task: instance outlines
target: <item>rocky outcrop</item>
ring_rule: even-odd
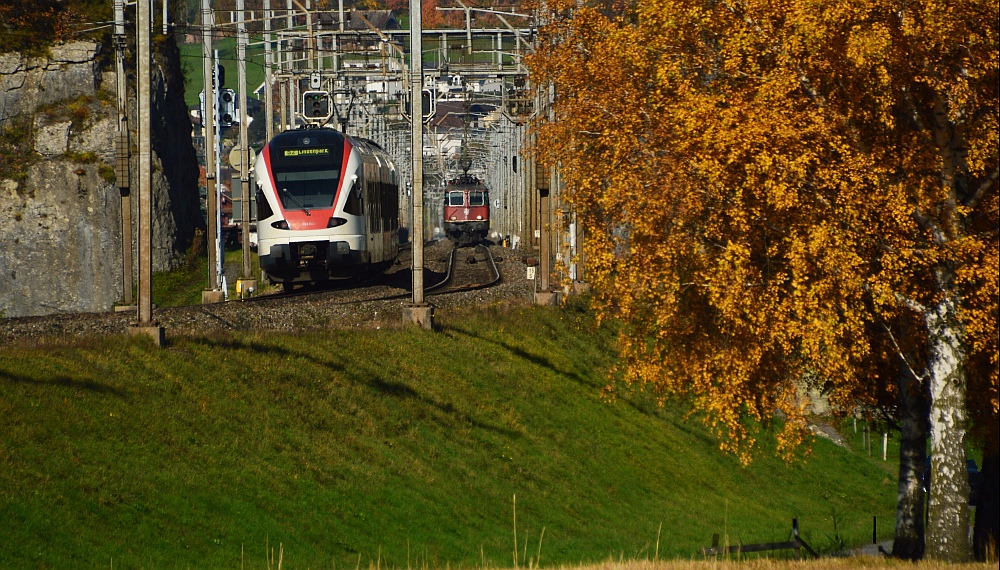
[[[51,48],[47,58],[25,58],[19,53],[0,53],[0,123],[15,117],[33,115],[38,108],[83,96],[93,96],[97,90],[97,67],[96,58],[100,45],[90,42],[75,42]]]
[[[26,58],[18,54],[0,54],[0,126],[10,132],[29,132],[17,141],[21,164],[0,166],[0,198],[0,317],[32,316],[63,312],[109,311],[122,297],[121,195],[113,179],[117,117],[115,74],[101,68],[102,45],[90,42],[77,42],[52,48],[46,58]],[[183,98],[183,81],[178,50],[170,38],[156,45],[152,81],[152,192],[154,209],[152,247],[153,271],[165,271],[178,266],[197,229],[204,227],[197,191],[198,163],[191,141],[191,128]],[[137,195],[133,194],[133,224],[136,219]],[[132,157],[132,171],[137,173],[138,159]],[[138,124],[132,111],[129,124]],[[134,102],[134,85],[130,97]]]
[[[4,180],[0,205],[0,268],[0,310],[7,317],[67,312],[94,312],[107,310],[122,296],[120,199],[118,190],[102,179],[94,165],[76,165],[66,161],[54,160],[41,162],[32,168],[24,186],[32,188],[30,193],[19,192],[13,182]]]

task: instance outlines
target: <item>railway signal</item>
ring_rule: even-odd
[[[330,100],[330,94],[325,91],[307,91],[303,93],[303,117],[308,120],[313,120],[324,121],[330,118],[332,113],[332,106]]]
[[[216,64],[214,69],[212,72],[212,77],[213,81],[220,87],[225,85],[225,67],[220,64]]]
[[[219,124],[220,128],[230,128],[236,120],[236,114],[235,91],[231,89],[221,89],[218,103],[219,113]]]

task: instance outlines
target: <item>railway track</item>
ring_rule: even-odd
[[[477,245],[473,248],[452,246],[446,257],[447,263],[443,272],[427,271],[425,275],[425,282],[432,283],[425,287],[425,295],[442,295],[485,288],[498,284],[502,278],[490,248],[484,245]],[[283,292],[253,297],[243,300],[243,302],[259,303],[280,299],[289,299],[321,294],[343,294],[351,296],[361,293],[366,289],[389,287],[398,289],[402,287],[406,291],[368,298],[366,297],[344,299],[344,303],[400,299],[412,296],[412,274],[407,269],[388,275],[381,274],[374,276],[369,282],[359,283],[354,280],[350,280],[324,287],[307,287],[287,293]],[[404,276],[410,276],[405,287],[401,286]]]
[[[436,295],[480,289],[493,286],[499,283],[502,279],[490,248],[483,245],[476,245],[473,251],[463,259],[461,252],[464,248],[453,248],[449,257],[448,270],[444,279],[439,283],[425,289],[428,295]],[[475,269],[466,269],[462,272],[460,283],[452,283],[463,262],[469,266],[479,266]]]
[[[246,301],[233,300],[225,303],[154,309],[152,318],[166,329],[168,341],[172,336],[217,334],[233,331],[294,331],[339,328],[374,328],[399,325],[401,302],[410,297],[411,272],[408,253],[389,271],[361,287],[341,287],[325,290],[306,290],[285,294],[265,295]],[[441,309],[528,298],[532,283],[524,279],[525,270],[518,254],[498,246],[456,249],[438,242],[425,248],[425,283],[432,284],[424,291],[433,298],[432,304]],[[34,344],[40,339],[125,334],[135,317],[132,313],[109,313],[64,314],[6,319],[0,319],[0,342],[25,342]]]

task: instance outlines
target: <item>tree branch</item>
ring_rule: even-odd
[[[1000,173],[1000,166],[996,166],[988,178],[983,181],[972,196],[963,201],[964,205],[970,208],[974,208],[985,194],[987,190],[989,190],[997,180]]]
[[[949,242],[945,233],[934,219],[923,214],[917,205],[911,215],[912,219],[923,229],[931,233],[936,244],[942,246]]]
[[[880,323],[887,333],[891,342],[895,348],[899,357],[906,367],[909,372],[919,384],[923,384],[924,380],[921,376],[917,374],[902,351],[891,330],[884,322]]]
[[[878,406],[878,409],[882,416],[884,420],[892,430],[901,431],[898,423],[889,414],[883,406]]]
[[[923,315],[928,309],[918,302],[910,299],[898,293],[893,293],[894,296],[897,302],[918,313]]]

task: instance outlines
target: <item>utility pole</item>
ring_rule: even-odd
[[[135,310],[133,295],[133,275],[131,206],[130,191],[130,151],[126,76],[124,65],[126,41],[125,30],[124,0],[114,0],[115,29],[113,38],[115,51],[116,73],[116,84],[118,112],[116,155],[116,181],[120,191],[122,224],[122,253],[124,305],[121,310]]]
[[[272,13],[270,4],[270,0],[263,0],[264,11],[265,49],[265,90],[264,88],[265,99],[266,140],[269,141],[273,138],[274,131],[273,124],[274,120],[273,107],[273,63],[271,25],[272,27]]]
[[[239,152],[241,215],[242,257],[242,279],[237,279],[237,291],[240,298],[248,296],[256,290],[257,284],[251,273],[250,240],[249,233],[251,199],[250,195],[249,172],[249,162],[250,152],[247,129],[246,56],[247,32],[245,22],[244,0],[237,0],[237,10],[239,15],[237,56],[239,100],[240,111],[239,116]]]
[[[292,0],[304,13],[306,18],[306,22],[308,37],[308,49],[309,56],[307,68],[316,65],[316,45],[312,20],[312,14],[308,7],[304,5],[298,0]]]
[[[467,54],[473,54],[471,18],[471,11],[469,7],[460,0],[455,0],[464,11],[467,40]]]
[[[204,113],[202,120],[205,142],[207,222],[208,227],[207,236],[209,287],[202,292],[202,304],[221,302],[224,298],[223,292],[219,289],[218,260],[219,250],[218,237],[218,192],[216,174],[216,161],[217,143],[215,135],[215,118],[216,100],[215,81],[218,75],[212,45],[214,31],[212,11],[209,0],[202,0],[202,28],[204,36],[203,53],[203,78],[205,98]]]
[[[139,291],[138,314],[138,322],[133,324],[128,331],[133,335],[147,335],[153,338],[155,344],[161,347],[164,343],[163,328],[152,321],[151,280],[151,228],[152,212],[151,179],[151,44],[150,40],[151,16],[151,2],[147,0],[140,0],[137,4],[138,113],[139,119],[138,135],[139,139],[139,175],[138,179],[139,195],[139,256],[138,287]]]
[[[552,222],[550,197],[551,181],[551,174],[548,168],[537,162],[537,157],[535,163],[535,186],[538,191],[540,214],[539,218],[540,242],[539,261],[540,285],[534,294],[535,303],[542,305],[551,305],[558,302],[558,294],[552,291],[550,282],[552,267],[552,253],[551,249],[552,233]],[[545,97],[544,101],[546,105],[545,110],[551,120],[553,110],[549,104],[549,98]],[[539,109],[543,99],[536,89],[535,108]]]
[[[433,308],[424,301],[423,262],[423,250],[424,228],[423,218],[422,149],[423,145],[422,72],[422,35],[421,4],[420,0],[410,0],[410,28],[411,76],[410,80],[411,102],[411,165],[413,198],[412,233],[412,304],[403,307],[403,321],[417,324],[430,331],[433,327]]]

